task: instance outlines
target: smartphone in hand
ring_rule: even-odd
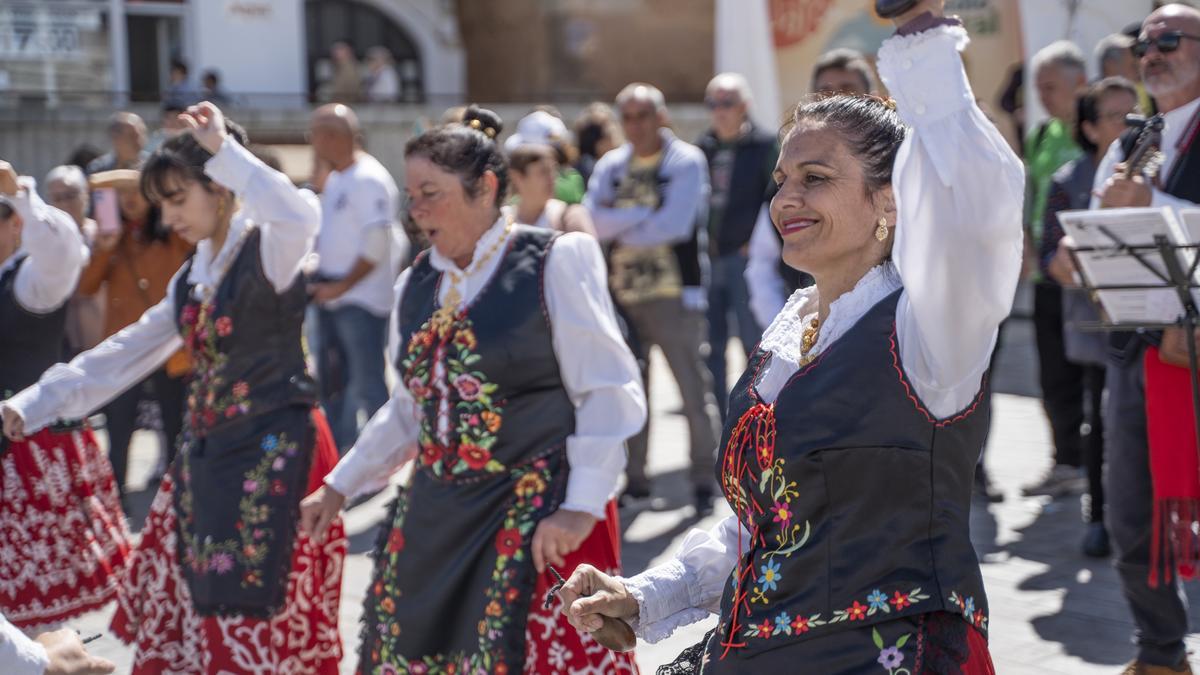
[[[98,227],[97,231],[99,235],[113,235],[120,232],[121,226],[118,198],[116,188],[105,188],[93,189],[93,215]]]

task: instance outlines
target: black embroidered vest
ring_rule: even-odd
[[[543,292],[546,260],[557,233],[517,225],[495,272],[471,304],[461,311],[438,311],[438,288],[444,276],[431,266],[427,252],[417,257],[402,297],[397,319],[399,335],[407,346],[399,363],[400,374],[421,411],[420,452],[411,484],[402,490],[378,546],[374,578],[366,599],[359,673],[418,671],[438,672],[522,672],[527,618],[536,579],[529,546],[538,522],[556,510],[564,498],[568,473],[564,441],[574,430],[574,407],[563,387]]]
[[[307,374],[300,336],[307,296],[299,277],[281,294],[265,275],[261,261],[262,231],[253,228],[245,233],[239,249],[212,297],[205,301],[195,298],[188,278],[193,260],[183,266],[174,289],[179,328],[194,362],[189,377],[185,424],[176,461],[172,466],[179,561],[196,611],[203,615],[244,614],[259,617],[272,616],[283,604],[296,536],[299,503],[306,493],[316,434],[310,418],[316,389]]]
[[[187,280],[195,259],[187,261],[177,277],[175,289],[177,322],[194,362],[193,372],[189,379],[186,425],[194,435],[201,437],[238,422],[243,417],[261,414],[289,405],[312,405],[315,401],[315,388],[308,376],[301,341],[302,324],[307,301],[303,281],[298,277],[286,291],[279,294],[263,272],[260,253],[261,230],[253,229],[247,232],[234,261],[226,272],[208,306],[193,297],[193,286]]]
[[[771,355],[759,349],[732,394],[717,476],[745,531],[752,535],[748,551],[743,551],[723,598],[718,633],[710,644],[710,672],[736,671],[747,658],[764,667],[773,658],[786,659],[786,648],[764,660],[765,653],[794,641],[815,639],[840,629],[868,625],[904,615],[941,611],[955,612],[983,632],[987,627],[987,605],[979,565],[969,537],[970,494],[974,469],[985,439],[989,415],[986,387],[967,409],[947,420],[936,420],[927,411],[904,376],[895,333],[895,311],[901,290],[894,293],[867,312],[858,323],[788,381],[773,405],[762,404],[752,386]]]
[[[28,255],[18,252],[19,260],[0,276],[0,355],[0,400],[10,397],[36,382],[43,372],[61,359],[66,311],[66,303],[45,314],[34,313],[21,306],[15,295],[15,282],[19,268],[28,262]]]

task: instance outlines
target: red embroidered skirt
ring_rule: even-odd
[[[9,621],[24,629],[59,623],[103,606],[115,596],[119,573],[124,569],[130,553],[129,534],[108,459],[99,448],[90,428],[60,433],[42,430],[19,442],[11,442],[0,458],[0,609]]]
[[[526,630],[526,652],[524,673],[532,675],[554,674],[581,675],[585,673],[606,674],[621,673],[635,675],[639,673],[633,653],[615,653],[602,646],[586,633],[581,633],[571,625],[561,613],[561,600],[557,599],[550,609],[544,609],[544,598],[556,579],[547,571],[538,577]],[[606,520],[599,522],[578,550],[564,559],[564,575],[581,564],[589,564],[609,574],[620,575],[620,543],[619,520],[615,502],[609,502],[606,511]]]
[[[172,504],[173,482],[168,474],[154,500],[126,576],[122,580],[118,596],[118,608],[110,627],[116,636],[136,648],[133,674],[217,675],[227,673],[249,673],[265,675],[337,675],[342,652],[338,626],[342,572],[347,543],[341,521],[335,521],[320,544],[300,534],[294,550],[284,607],[269,620],[236,616],[208,617],[196,615],[177,560],[175,513]],[[312,417],[317,429],[317,442],[309,477],[308,492],[314,491],[339,459],[323,414],[315,410]]]

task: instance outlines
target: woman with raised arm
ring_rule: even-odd
[[[390,400],[374,417],[318,493],[304,500],[304,528],[319,535],[349,497],[380,484],[398,467],[416,458],[411,480],[401,490],[376,551],[375,573],[366,597],[359,672],[366,674],[538,673],[587,674],[637,673],[632,654],[614,654],[572,628],[556,608],[542,604],[555,579],[546,566],[567,570],[584,563],[616,573],[620,564],[618,520],[613,496],[625,462],[623,442],[645,424],[646,406],[637,366],[617,328],[600,248],[594,237],[513,223],[513,213],[501,209],[509,178],[508,164],[495,140],[502,124],[494,112],[471,106],[461,122],[427,132],[405,146],[408,214],[432,244],[397,281],[390,351],[401,375]]]
[[[116,596],[118,578],[130,558],[129,536],[110,464],[85,421],[86,414],[75,414],[26,436],[15,434],[0,438],[0,612],[14,625],[32,634],[104,606]],[[0,400],[36,382],[40,374],[62,358],[68,302],[89,256],[79,228],[68,214],[41,201],[32,178],[18,176],[10,164],[0,161]],[[3,421],[3,431],[11,431],[7,416]]]
[[[112,632],[137,647],[133,672],[206,674],[224,672],[337,673],[341,652],[337,628],[342,561],[347,545],[339,522],[321,542],[297,533],[299,502],[336,463],[336,451],[323,418],[315,408],[315,390],[306,370],[300,335],[306,297],[299,271],[319,221],[315,199],[245,150],[245,133],[207,102],[180,115],[191,132],[169,140],[147,160],[141,175],[141,190],[162,209],[162,221],[197,250],[176,274],[165,297],[136,322],[68,363],[53,366],[34,384],[0,405],[6,435],[15,440],[58,419],[84,416],[156,370],[180,347],[188,348],[193,362],[178,453],[153,503],[127,575],[120,588]]]
[[[968,534],[972,479],[989,420],[985,375],[1001,320],[1008,314],[1021,262],[1022,164],[975,104],[958,52],[968,41],[959,21],[943,17],[940,1],[924,0],[895,21],[900,30],[879,49],[879,69],[896,103],[858,96],[835,96],[800,104],[784,128],[771,215],[784,240],[784,260],[816,278],[815,286],[797,291],[771,325],[732,396],[716,472],[735,514],[708,532],[691,532],[673,560],[629,579],[616,579],[588,567],[576,570],[563,591],[568,616],[581,630],[596,631],[606,616],[627,620],[646,640],[660,640],[677,628],[719,612],[718,628],[666,672],[741,673],[993,672],[986,642],[988,614],[980,568]]]

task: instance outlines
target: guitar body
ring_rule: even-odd
[[[918,0],[875,0],[875,10],[878,16],[884,19],[890,19],[896,17],[913,8],[918,4]]]

